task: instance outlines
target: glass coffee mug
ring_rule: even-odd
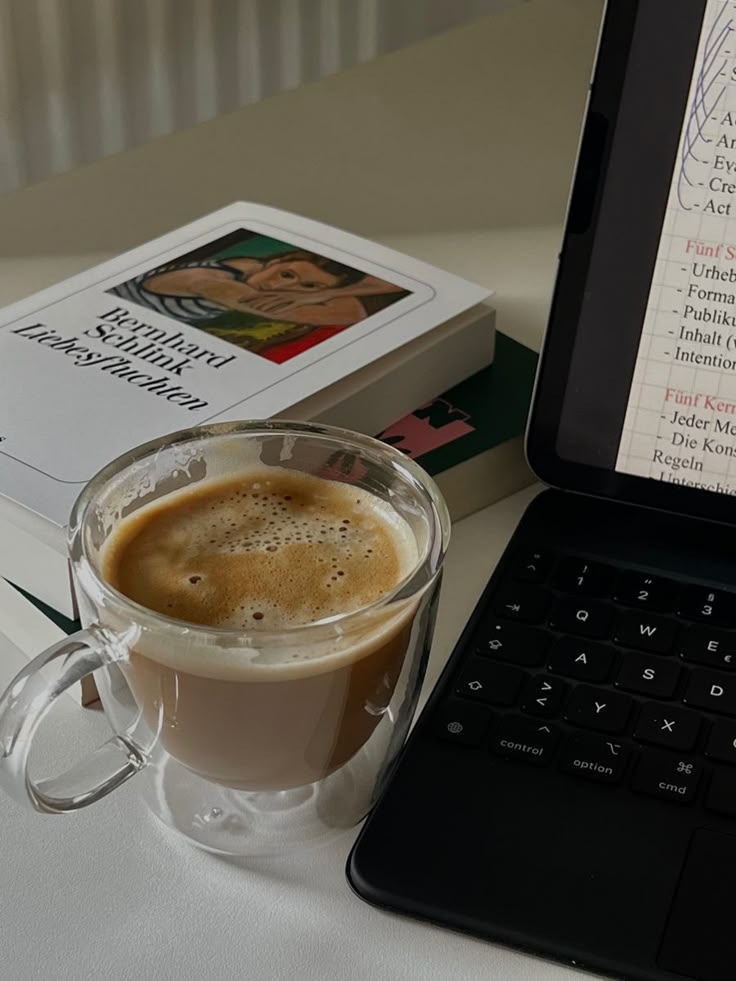
[[[0,784],[12,797],[46,814],[63,814],[94,803],[134,776],[151,810],[165,823],[206,849],[227,854],[258,855],[309,843],[355,824],[369,811],[404,740],[416,706],[430,646],[443,561],[449,537],[449,519],[444,501],[429,475],[400,452],[376,440],[336,428],[286,422],[245,422],[190,429],[145,444],[108,465],[86,486],[74,506],[69,527],[69,545],[76,595],[84,629],[41,654],[15,677],[0,700]],[[267,628],[255,621],[248,629],[202,626],[157,613],[123,595],[104,579],[102,557],[105,542],[124,519],[143,507],[189,487],[255,471],[266,476],[291,471],[343,483],[377,496],[408,527],[414,540],[416,560],[398,584],[370,604],[303,625]],[[33,781],[28,759],[35,730],[58,696],[92,671],[113,736],[96,751],[56,778]]]

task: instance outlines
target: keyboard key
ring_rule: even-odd
[[[680,644],[680,656],[686,660],[716,668],[727,670],[736,670],[736,634],[731,632],[708,626],[693,626],[688,628],[682,633]]]
[[[554,630],[592,638],[603,638],[609,635],[613,617],[613,608],[606,604],[595,600],[588,600],[583,597],[577,598],[564,597],[559,600],[550,618],[550,625]]]
[[[664,705],[656,702],[647,702],[642,707],[634,734],[634,738],[642,742],[668,748],[674,751],[685,752],[692,750],[695,746],[701,728],[701,717],[695,713],[677,707]]]
[[[633,653],[624,655],[621,668],[615,682],[616,686],[626,691],[666,699],[673,698],[682,671],[676,662],[651,655]]]
[[[736,676],[699,668],[693,670],[683,700],[686,704],[710,711],[727,715],[736,716]]]
[[[609,676],[614,657],[613,650],[603,645],[589,641],[568,637],[561,637],[554,645],[547,661],[548,670],[564,676],[594,683],[605,682]]]
[[[718,768],[714,772],[706,798],[705,807],[710,810],[729,816],[736,817],[736,771],[725,770]]]
[[[494,705],[509,706],[515,702],[522,684],[527,677],[524,672],[517,668],[491,662],[486,659],[473,658],[465,666],[455,689],[457,694],[481,702]]]
[[[561,559],[554,574],[552,582],[554,587],[562,591],[583,596],[590,596],[601,597],[609,594],[615,575],[614,569],[609,566],[579,558],[567,557]]]
[[[548,764],[552,756],[559,737],[559,731],[553,726],[536,721],[515,716],[504,716],[491,737],[491,748],[497,754],[510,759],[519,760],[537,766],[543,766]]]
[[[614,592],[614,597],[617,602],[627,605],[653,611],[668,612],[674,609],[679,589],[679,584],[671,580],[633,571],[624,571],[621,576]]]
[[[683,618],[705,622],[718,626],[736,626],[736,594],[700,586],[686,586],[683,590],[678,607],[678,612]]]
[[[736,723],[718,720],[713,725],[705,752],[708,758],[736,765]]]
[[[550,635],[537,628],[524,625],[502,622],[493,620],[482,626],[476,648],[476,653],[485,656],[489,656],[524,666],[537,666],[542,663],[550,641]]]
[[[627,696],[607,690],[595,688],[587,685],[579,685],[572,693],[568,701],[565,713],[565,717],[570,723],[584,727],[612,733],[620,733],[625,730],[633,703],[632,699]]]
[[[685,804],[694,800],[703,771],[703,764],[694,758],[669,754],[654,750],[644,750],[641,755],[632,782],[632,788],[637,792],[662,799]]]
[[[614,633],[614,640],[622,646],[631,647],[661,654],[669,653],[674,643],[678,627],[676,621],[652,614],[635,612],[627,612],[620,615]]]
[[[573,734],[565,742],[561,750],[559,766],[563,771],[587,779],[610,784],[618,783],[622,778],[630,754],[629,749],[617,742],[607,741],[602,737],[584,734]]]
[[[508,619],[530,623],[540,623],[546,615],[551,601],[550,594],[539,586],[520,584],[506,587],[495,597],[493,609],[497,615]]]
[[[521,708],[525,712],[542,717],[549,718],[556,716],[559,712],[568,687],[565,683],[555,678],[541,674],[529,680],[524,690],[521,701]]]
[[[443,702],[435,714],[433,721],[434,732],[440,737],[454,743],[466,746],[476,746],[480,744],[489,728],[493,718],[492,712],[484,706],[460,699],[450,698]]]
[[[553,563],[553,556],[548,553],[531,549],[523,549],[517,555],[513,567],[512,574],[516,580],[529,583],[542,583],[547,579]]]

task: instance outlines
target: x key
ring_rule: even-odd
[[[690,751],[696,743],[701,724],[700,717],[695,713],[651,701],[643,705],[634,736],[636,740],[682,752]]]

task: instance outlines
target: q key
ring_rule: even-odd
[[[611,607],[604,603],[592,600],[563,597],[558,602],[550,618],[550,626],[555,630],[565,633],[600,639],[606,637],[610,632],[613,619],[613,611]]]

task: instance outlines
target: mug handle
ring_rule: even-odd
[[[45,814],[60,814],[74,811],[97,801],[115,789],[143,768],[148,763],[148,752],[130,735],[115,735],[87,757],[59,776],[34,783],[28,771],[28,760],[34,733],[48,711],[60,695],[85,676],[101,668],[126,659],[127,650],[121,639],[109,631],[93,626],[65,638],[31,661],[10,683],[0,699],[0,786],[17,801]]]

